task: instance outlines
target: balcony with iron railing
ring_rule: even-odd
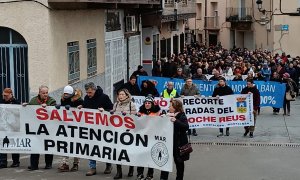
[[[204,17],[205,23],[206,21],[206,25],[205,29],[210,30],[218,30],[220,29],[219,22],[219,16],[214,16],[212,17]]]
[[[48,2],[51,8],[56,9],[92,9],[90,8],[96,9],[100,8],[109,9],[125,9],[142,8],[140,9],[147,8],[157,9],[161,8],[161,0],[48,0]]]
[[[241,8],[237,8],[229,7],[230,8],[226,8],[226,21],[229,22],[252,22],[253,18],[252,17],[252,8],[250,7]]]

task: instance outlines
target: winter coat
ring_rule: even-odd
[[[141,107],[140,105],[139,113],[141,113],[143,115],[147,115],[158,116],[160,111],[160,107],[159,105],[155,105],[153,102],[152,105],[150,109],[146,109],[145,106],[145,105],[144,103]]]
[[[163,77],[174,77],[172,76],[176,73],[177,67],[177,65],[173,62],[167,62],[163,65],[162,69]]]
[[[286,91],[284,92],[294,91],[292,92],[297,92],[298,91],[298,87],[294,80],[293,80],[290,78],[286,79],[285,80],[284,78],[283,83],[286,83]]]
[[[75,90],[74,94],[70,97],[69,98],[65,98],[64,95],[62,95],[61,100],[61,106],[65,106],[68,105],[72,107],[78,107],[79,105],[83,105],[82,92],[80,89],[75,89]]]
[[[112,110],[113,106],[113,105],[108,95],[104,94],[102,88],[98,86],[94,96],[91,98],[90,98],[86,95],[84,99],[83,106],[83,108],[95,109],[102,108],[106,111],[108,111]]]
[[[258,110],[260,106],[260,93],[256,86],[250,88],[246,86],[246,87],[242,89],[241,94],[248,94],[250,91],[253,95],[253,106],[254,110]]]
[[[198,74],[194,74],[192,77],[193,80],[200,80],[207,81],[207,77],[203,74],[199,75]]]
[[[3,100],[5,99],[0,99],[0,104],[20,104],[20,102],[16,99],[14,97],[8,101]]]
[[[129,95],[129,97],[123,101],[120,101],[119,98],[115,104],[114,103],[113,110],[111,111],[118,113],[135,114],[137,113],[136,107],[134,103],[131,100],[131,95]]]
[[[198,88],[195,84],[192,84],[192,86],[190,88],[185,84],[181,90],[181,91],[180,95],[189,96],[200,95],[200,92]]]
[[[56,104],[56,100],[53,98],[49,96],[48,97],[47,99],[43,101],[41,100],[39,95],[35,97],[34,97],[30,100],[29,105],[40,105],[45,103],[47,106],[55,106]]]
[[[181,112],[183,113],[179,113],[175,116],[176,120],[174,123],[173,143],[173,154],[174,158],[175,158],[180,161],[180,156],[179,147],[180,147],[188,143],[188,139],[186,131],[189,129],[189,126],[187,118],[185,114],[185,113]],[[189,158],[184,158],[186,159],[190,158],[188,157]],[[189,155],[190,154],[186,155],[189,156]]]
[[[130,82],[125,83],[122,87],[123,90],[123,88],[128,90],[130,94],[136,96],[140,96],[140,90],[137,84],[132,85]]]
[[[145,71],[142,72],[138,70],[136,72],[135,70],[131,76],[136,76],[134,77],[141,76],[148,76],[148,73]]]
[[[262,76],[263,76],[265,81],[269,81],[270,79],[271,73],[271,69],[269,68],[262,68],[260,72],[261,72]]]
[[[213,97],[220,96],[224,96],[234,94],[233,90],[227,85],[223,86],[221,86],[217,85],[214,90],[212,96]]]

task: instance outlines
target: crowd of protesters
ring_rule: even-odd
[[[188,123],[181,102],[175,98],[182,96],[200,96],[201,93],[195,84],[194,85],[192,80],[219,81],[213,93],[214,97],[233,94],[232,89],[226,85],[226,80],[223,76],[234,76],[233,81],[247,81],[247,86],[242,90],[242,94],[253,93],[254,97],[254,119],[256,122],[256,116],[259,111],[260,96],[258,90],[254,84],[254,80],[263,81],[274,81],[286,83],[286,92],[295,92],[295,97],[298,93],[300,70],[300,57],[293,58],[284,53],[273,55],[270,51],[258,49],[253,51],[247,49],[235,48],[231,50],[226,50],[220,46],[212,47],[206,47],[200,44],[194,44],[193,46],[189,45],[178,55],[173,54],[154,63],[152,71],[152,76],[176,78],[185,79],[185,84],[179,94],[171,81],[167,83],[167,88],[162,92],[158,92],[153,83],[147,80],[142,82],[140,88],[137,84],[137,76],[148,76],[148,73],[144,70],[143,66],[138,66],[138,68],[131,76],[128,82],[123,85],[121,89],[117,91],[117,101],[113,104],[109,97],[103,91],[101,87],[97,87],[93,82],[85,84],[85,90],[86,96],[82,97],[82,91],[69,86],[65,87],[59,104],[47,94],[49,89],[47,86],[40,86],[38,95],[32,99],[28,104],[24,102],[23,106],[29,105],[54,106],[59,109],[62,105],[67,109],[71,107],[97,109],[100,111],[109,111],[112,113],[118,113],[135,114],[139,116],[156,116],[160,115],[160,107],[154,103],[154,97],[172,98],[168,115],[174,126],[174,144],[173,153],[177,171],[177,180],[182,180],[184,175],[184,163],[189,157],[180,157],[178,147],[188,143],[188,133],[197,136],[196,130],[188,130]],[[79,167],[79,159],[75,157],[71,169],[68,157],[63,157],[58,170],[62,172],[73,171],[78,171]],[[3,92],[3,98],[0,104],[16,104],[20,103],[14,97],[10,88],[6,88]],[[32,154],[29,169],[31,171],[39,169],[39,154]],[[131,96],[145,96],[146,98],[140,109],[136,109],[134,104],[131,100]],[[96,161],[90,159],[89,164],[90,169],[85,175],[92,176],[96,174]],[[290,115],[290,100],[287,94],[284,100],[284,115]],[[46,169],[52,169],[53,155],[45,155]],[[0,154],[0,168],[7,168],[7,158],[6,154]],[[19,167],[20,163],[18,154],[14,154],[11,167]],[[121,165],[116,165],[117,173],[113,179],[120,179],[123,177]],[[144,167],[137,167],[137,179],[144,179]],[[250,127],[245,127],[244,137],[250,132],[250,137],[253,138],[254,125]],[[149,180],[153,179],[154,170],[149,168],[145,179]],[[113,167],[110,163],[106,163],[105,174],[110,174]],[[161,172],[161,179],[168,179],[168,172]],[[134,168],[130,166],[128,174],[129,177],[133,176]],[[275,116],[279,113],[279,109],[274,107],[273,111]],[[223,129],[220,129],[218,137],[223,135]],[[226,128],[226,135],[229,136],[229,128]],[[247,78],[243,79],[242,75],[247,75]],[[212,75],[208,80],[207,75]]]

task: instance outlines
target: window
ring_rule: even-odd
[[[174,0],[164,0],[166,8],[167,7],[173,7],[174,5]]]
[[[87,71],[88,77],[91,76],[95,75],[97,72],[97,61],[96,44],[96,39],[90,39],[88,40],[87,41],[87,61],[88,59],[87,66]]]
[[[106,17],[106,32],[116,31],[121,30],[120,16],[120,12],[113,10],[107,10]]]
[[[78,81],[80,78],[80,68],[79,51],[79,42],[77,41],[75,42],[70,42],[67,44],[68,48],[68,52],[69,68],[69,84]]]

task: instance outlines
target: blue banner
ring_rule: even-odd
[[[259,91],[261,96],[261,107],[268,106],[272,107],[281,108],[283,107],[283,99],[285,95],[285,88],[286,88],[285,84],[280,83],[271,81],[255,81],[255,84]],[[185,83],[183,79],[171,78],[158,77],[146,76],[139,76],[137,82],[140,88],[143,80],[149,80],[154,83],[157,89],[160,94],[164,91],[163,90],[167,88],[167,82],[171,81],[174,83],[174,87],[178,92],[180,94],[181,89]],[[201,95],[207,96],[211,96],[213,92],[215,85],[219,82],[217,81],[211,81],[193,80],[193,83],[197,85],[200,91]],[[246,85],[246,81],[227,81],[227,85],[231,87],[235,94],[239,94]]]

